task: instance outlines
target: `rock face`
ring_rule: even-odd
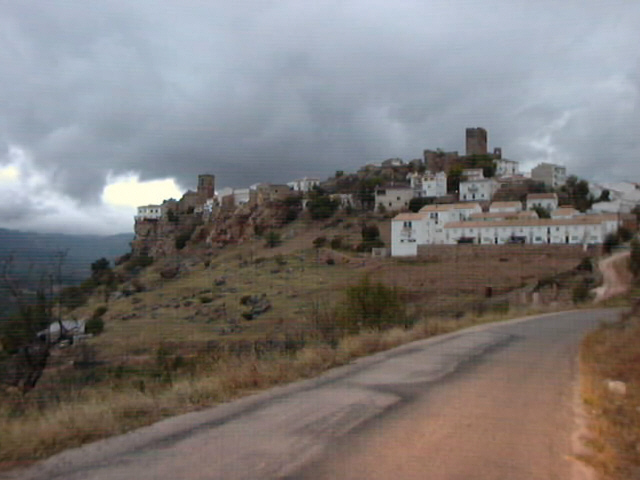
[[[202,221],[198,216],[191,214],[177,216],[177,221],[170,221],[165,218],[156,219],[136,220],[134,228],[135,237],[131,244],[132,248],[132,252],[133,256],[146,255],[156,258],[160,258],[175,254],[178,249],[176,245],[176,240],[181,237],[184,238],[190,237],[194,230]]]
[[[183,248],[205,242],[207,246],[220,247],[230,244],[240,244],[270,229],[280,227],[297,216],[301,209],[300,202],[281,200],[279,201],[268,201],[261,204],[245,204],[232,208],[218,208],[207,215],[190,211],[176,213],[156,219],[137,219],[134,226],[135,236],[132,245],[132,256],[150,256],[156,259],[174,255]]]

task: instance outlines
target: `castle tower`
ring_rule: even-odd
[[[215,194],[215,176],[210,174],[202,174],[198,176],[198,181],[197,192],[199,201],[204,202],[208,199],[213,198]]]
[[[483,128],[478,127],[474,128],[466,128],[466,156],[475,155],[487,155],[487,131]]]

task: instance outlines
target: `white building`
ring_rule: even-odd
[[[320,185],[320,180],[316,178],[312,178],[304,177],[305,178],[295,180],[286,184],[293,190],[301,192],[307,192],[311,191],[315,187]]]
[[[547,186],[554,188],[557,188],[565,184],[567,176],[566,167],[558,165],[543,162],[531,170],[531,179],[542,182]]]
[[[445,172],[438,172],[436,173],[428,172],[424,174],[414,174],[410,175],[411,186],[414,191],[414,196],[429,198],[441,197],[447,195],[447,176]]]
[[[549,211],[550,212],[558,208],[558,196],[554,193],[534,193],[532,194],[527,194],[526,201],[526,209],[529,210],[533,209],[536,207],[540,207]]]
[[[450,222],[466,220],[473,214],[483,211],[478,203],[458,203],[456,204],[430,205],[425,206],[417,213],[407,213],[398,215],[392,219],[392,241],[391,252],[392,256],[417,256],[417,246],[425,244],[439,244],[444,243],[444,225]]]
[[[494,179],[490,178],[487,179],[483,178],[481,179],[460,181],[459,196],[460,201],[489,201],[492,199],[493,195],[499,188],[499,184]]]
[[[407,209],[410,201],[414,196],[414,190],[409,186],[390,186],[388,187],[382,187],[375,190],[375,204],[377,209],[384,209],[390,211],[397,211]]]
[[[514,243],[537,244],[575,244],[582,245],[603,243],[606,235],[616,231],[618,227],[618,218],[614,215],[586,215],[570,219],[544,219],[515,221],[511,220],[504,220],[489,222],[453,222],[445,225],[445,243],[450,244],[464,243],[485,244],[501,244]]]
[[[147,205],[145,206],[139,206],[137,209],[137,214],[135,217],[136,220],[156,220],[162,217],[162,205]]]
[[[495,176],[500,177],[511,177],[519,174],[518,162],[516,161],[505,159],[495,159],[494,162],[496,168],[495,171]]]
[[[482,168],[471,168],[467,169],[462,170],[462,177],[464,177],[466,181],[480,180],[485,178],[484,173]]]
[[[494,213],[516,213],[522,211],[522,203],[518,201],[505,201],[503,202],[494,202],[490,205],[489,212]]]
[[[429,205],[424,207],[417,213],[409,213],[401,214],[392,219],[391,232],[391,256],[417,256],[419,245],[471,243],[498,245],[512,243],[539,244],[601,244],[609,233],[615,232],[619,225],[618,215],[592,215],[574,214],[576,210],[563,208],[556,211],[557,218],[541,219],[532,211],[510,212],[482,212],[479,204],[465,204]]]
[[[560,207],[550,212],[551,219],[568,219],[575,218],[581,215],[579,211],[572,207]]]

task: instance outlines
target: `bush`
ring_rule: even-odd
[[[327,238],[323,236],[319,236],[321,237],[318,237],[313,240],[313,244],[314,248],[320,248],[327,244]]]
[[[405,306],[400,297],[399,289],[389,287],[380,282],[372,282],[369,276],[364,276],[358,284],[348,287],[345,292],[345,298],[342,305],[341,325],[346,332],[355,333],[363,328],[378,329],[386,329],[396,326],[408,326]]]
[[[611,253],[612,249],[617,246],[619,245],[619,239],[617,234],[615,233],[609,233],[605,238],[603,244],[603,252],[606,253]]]
[[[184,232],[176,237],[175,240],[175,246],[177,250],[182,250],[186,245],[186,244],[189,240],[191,238],[192,232]]]
[[[620,226],[617,231],[617,235],[620,242],[627,242],[633,238],[633,232],[629,229],[623,226]]]
[[[335,213],[339,206],[339,202],[334,200],[327,196],[318,196],[307,203],[307,208],[310,214],[312,219],[316,220],[330,218]]]
[[[342,237],[338,236],[336,236],[331,240],[330,245],[331,249],[337,250],[343,247],[343,241]]]
[[[85,327],[85,333],[94,335],[98,335],[104,331],[104,320],[100,317],[96,317],[94,316],[87,321]]]
[[[583,303],[587,301],[591,298],[591,294],[590,290],[589,283],[585,281],[582,281],[574,287],[572,293],[572,299],[574,304],[578,304]]]
[[[98,307],[94,310],[93,317],[96,318],[102,317],[108,310],[109,309],[105,306],[101,306],[99,307]]]
[[[415,213],[419,211],[423,207],[426,205],[432,204],[434,200],[433,198],[419,197],[415,197],[410,200],[408,208],[411,212]]]
[[[631,247],[630,253],[629,266],[630,270],[636,280],[640,279],[640,241],[636,238],[632,240],[630,247]]]
[[[279,233],[274,231],[269,231],[271,232],[268,232],[265,239],[266,241],[266,246],[270,248],[274,248],[282,243],[281,237]]]

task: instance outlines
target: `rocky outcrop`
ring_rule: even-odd
[[[205,218],[200,213],[180,213],[157,219],[138,219],[135,224],[135,237],[132,243],[132,256],[149,256],[158,259],[174,255],[180,250],[200,245],[211,247],[223,247],[230,244],[240,244],[273,228],[279,228],[296,217],[301,209],[299,202],[287,200],[266,202],[262,205],[246,204],[230,209],[217,209]]]

